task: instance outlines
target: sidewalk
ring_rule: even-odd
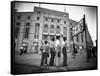
[[[52,66],[40,67],[41,57],[41,55],[39,54],[23,54],[22,56],[18,55],[15,56],[16,68],[19,69],[23,72],[22,73],[36,73],[47,72],[62,71],[68,71],[83,70],[96,69],[96,58],[91,58],[89,63],[86,62],[86,53],[84,53],[81,55],[77,55],[75,59],[72,58],[70,53],[68,53],[68,61],[67,59],[68,63],[68,67],[69,68],[65,67],[60,66],[62,67],[57,67],[53,66],[52,68]],[[61,66],[62,64],[63,61],[62,60],[62,55],[61,58]],[[23,71],[22,70],[24,69],[24,71]]]

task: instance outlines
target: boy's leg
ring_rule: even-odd
[[[42,53],[41,62],[41,66],[43,66],[44,58],[44,53]]]
[[[46,52],[44,57],[45,61],[45,64],[47,64],[47,54]]]

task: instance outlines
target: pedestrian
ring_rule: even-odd
[[[22,55],[24,51],[24,47],[22,45],[20,48],[20,55]]]
[[[41,61],[41,66],[46,65],[47,65],[47,59],[49,56],[49,52],[48,54],[49,49],[49,45],[48,47],[47,42],[46,40],[43,46],[43,49]]]
[[[73,43],[73,54],[72,52],[73,59],[74,59],[77,53],[77,49],[76,48],[75,43]]]
[[[91,47],[89,45],[87,48],[87,61],[88,63],[91,57]]]
[[[67,66],[67,43],[65,43],[65,39],[64,38],[64,42],[62,50],[63,58],[63,66]]]
[[[80,55],[82,55],[82,49],[83,49],[81,45],[79,48]]]
[[[96,51],[94,46],[93,45],[91,52],[93,57],[96,57],[96,52],[94,51]]]
[[[55,64],[56,66],[60,66],[60,58],[61,54],[60,56],[61,51],[60,38],[61,37],[57,37],[57,39],[55,43],[55,49],[56,53],[55,60]]]
[[[26,53],[27,52],[27,48],[26,50],[27,46],[23,46],[23,53]]]
[[[50,45],[50,56],[51,54],[49,65],[52,66],[54,65],[55,53],[56,53],[55,50],[54,43],[55,45],[54,40],[54,39],[53,37]]]

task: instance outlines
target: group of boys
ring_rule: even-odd
[[[63,55],[63,66],[67,66],[67,45],[65,41],[67,40],[65,39],[64,38],[62,42],[59,37],[58,39],[55,40],[53,37],[52,40],[49,44],[49,42],[45,40],[44,43],[41,44],[40,50],[42,54],[41,61],[41,66],[45,65],[54,66],[54,64],[55,62],[55,66],[60,66],[60,64],[61,52]],[[49,64],[46,62],[48,62],[48,58],[50,54],[50,57]]]

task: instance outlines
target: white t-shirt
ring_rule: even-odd
[[[57,39],[55,42],[55,47],[58,47],[56,46],[60,44],[60,41]]]
[[[63,42],[62,40],[62,46],[66,45],[65,44],[64,40]]]
[[[20,48],[21,49],[23,49],[22,45]]]

